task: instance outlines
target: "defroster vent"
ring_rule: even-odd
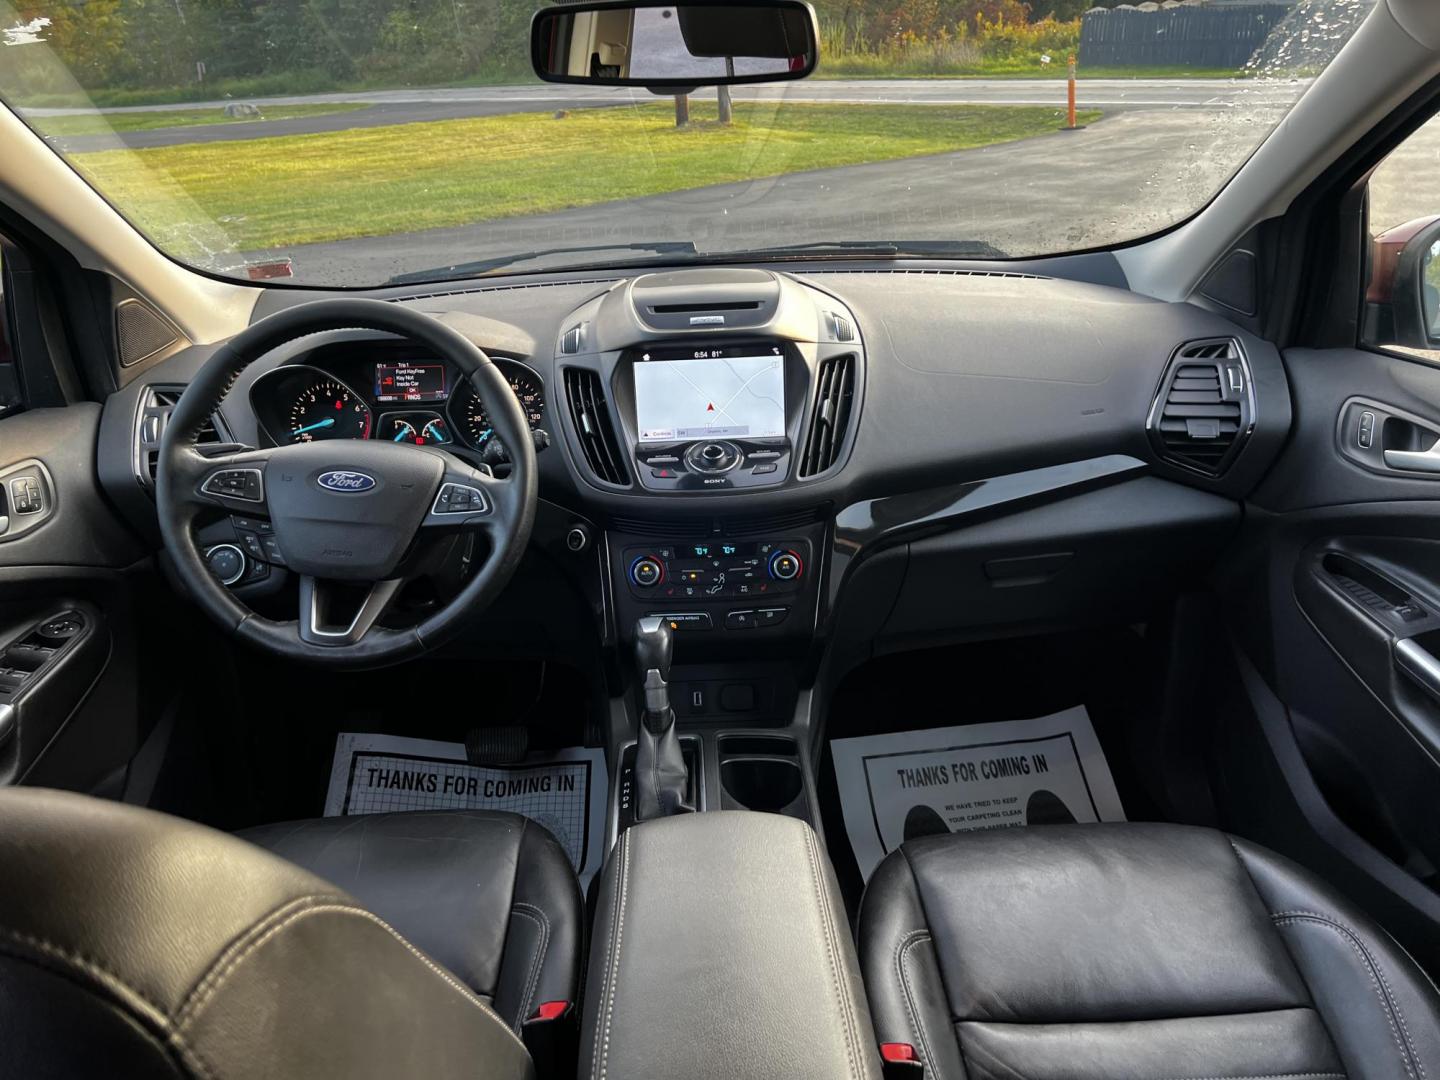
[[[1190,342],[1181,346],[1172,357],[1153,404],[1148,425],[1151,441],[1162,458],[1178,466],[1210,476],[1220,476],[1235,459],[1254,424],[1254,400],[1249,369],[1238,342],[1230,338]]]
[[[583,368],[569,367],[564,370],[564,384],[570,419],[588,465],[594,475],[603,482],[616,486],[629,486],[629,475],[606,401],[601,378],[597,373]]]

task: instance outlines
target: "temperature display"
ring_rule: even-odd
[[[444,401],[447,395],[445,367],[441,364],[402,362],[394,363],[376,363],[375,368],[375,399],[380,402]]]

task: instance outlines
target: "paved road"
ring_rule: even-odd
[[[254,99],[259,107],[354,102],[368,104],[370,108],[316,116],[82,136],[55,137],[49,140],[62,150],[75,153],[128,147],[136,149],[180,144],[231,141],[520,112],[647,104],[658,100],[646,91],[536,84],[524,86],[375,91]],[[834,80],[737,87],[731,93],[736,100],[778,100],[799,103],[892,104],[985,104],[1064,106],[1065,86],[1062,80],[932,80]],[[1136,109],[1244,110],[1289,104],[1306,85],[1297,81],[1109,79],[1082,81],[1079,101],[1083,108],[1102,108],[1109,114]],[[123,110],[161,113],[183,109],[223,108],[223,100]],[[26,112],[35,117],[83,114],[94,110],[34,109]]]
[[[797,82],[734,87],[734,98],[781,98],[792,101],[885,102],[952,104],[1052,104],[1064,98],[1064,80],[1058,79],[946,79],[806,80]],[[382,105],[505,105],[507,111],[554,108],[570,103],[609,104],[655,100],[647,91],[621,88],[597,88],[538,83],[525,85],[342,92],[244,99],[258,105],[301,105],[334,102],[358,102]],[[1290,102],[1304,88],[1305,80],[1175,79],[1081,79],[1082,99],[1097,106],[1159,106],[1210,107],[1259,101]],[[224,107],[226,100],[107,109],[100,112],[156,112]],[[27,109],[34,116],[90,114],[94,109]]]
[[[1188,110],[1136,111],[1111,116],[1081,132],[1060,132],[1015,143],[939,155],[799,173],[468,226],[249,253],[251,261],[289,256],[298,281],[372,285],[394,275],[457,262],[554,247],[691,239],[701,251],[721,251],[828,240],[977,240],[1015,256],[1076,249],[1156,231],[1203,204],[1240,164],[1256,137],[1251,123],[1212,115],[1200,125]],[[570,257],[570,262],[603,261],[604,252]],[[618,252],[616,258],[643,257],[643,253]]]

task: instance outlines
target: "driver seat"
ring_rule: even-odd
[[[0,1074],[33,1077],[391,1077],[401,1075],[517,1080],[536,1076],[536,1065],[518,1031],[544,1001],[574,1001],[579,972],[582,906],[578,886],[564,852],[549,834],[513,815],[463,812],[394,814],[269,826],[240,838],[152,811],[55,790],[0,790]]]

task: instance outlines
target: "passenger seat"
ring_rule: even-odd
[[[1217,1078],[1344,1080],[1440,1078],[1440,993],[1408,955],[1355,907],[1300,867],[1253,844],[1207,829],[1151,824],[1061,825],[921,838],[907,843],[877,866],[863,900],[859,927],[861,963],[884,1057],[923,1061],[925,1080],[1194,1080]]]

